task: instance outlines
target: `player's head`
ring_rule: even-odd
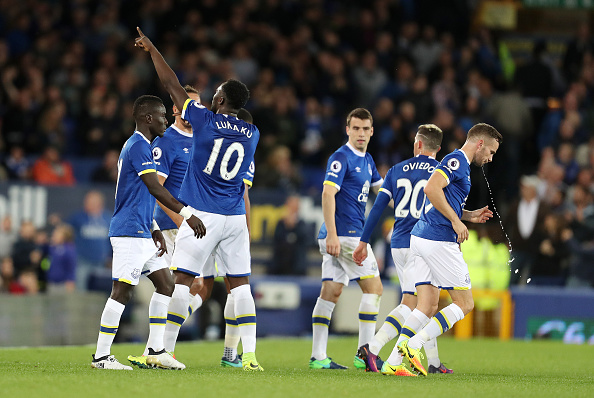
[[[476,151],[473,159],[473,163],[478,166],[482,166],[487,163],[491,162],[502,141],[502,135],[491,125],[484,123],[478,123],[469,130],[466,143],[469,144],[476,149]]]
[[[161,99],[158,97],[150,95],[144,95],[136,99],[133,106],[133,116],[136,123],[137,129],[148,129],[152,137],[162,136],[167,127],[167,123],[165,107]],[[140,131],[146,133],[146,131]]]
[[[364,108],[356,108],[349,113],[346,120],[346,132],[349,138],[348,140],[351,145],[358,150],[365,152],[367,148],[370,139],[373,134],[373,118],[370,112]]]
[[[237,118],[243,120],[248,123],[253,124],[253,118],[250,112],[245,109],[246,108],[241,108],[238,112],[237,114]]]
[[[425,124],[419,126],[417,133],[415,137],[414,148],[414,155],[416,156],[422,153],[427,155],[432,154],[436,154],[440,150],[443,137],[443,133],[441,129],[434,124]]]
[[[186,85],[183,87],[187,94],[190,99],[194,100],[199,103],[201,102],[200,94],[199,90],[190,85]],[[189,122],[181,118],[181,111],[174,104],[173,109],[173,115],[175,118],[177,124],[178,122],[187,130],[191,130],[191,126]]]
[[[250,95],[249,91],[246,85],[239,81],[234,79],[229,79],[218,87],[212,101],[211,108],[213,112],[217,113],[221,110],[229,111],[235,113],[236,113],[243,107],[244,107],[248,100]]]

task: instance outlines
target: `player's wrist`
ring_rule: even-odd
[[[193,216],[194,214],[192,213],[196,210],[189,206],[185,206],[180,210],[179,215],[180,215],[186,220]]]

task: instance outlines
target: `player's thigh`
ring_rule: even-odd
[[[350,280],[358,280],[356,281],[379,277],[379,271],[376,258],[370,245],[368,243],[368,257],[363,261],[361,267],[352,259],[352,254],[359,243],[359,237],[339,237],[341,246],[341,250],[338,261]]]
[[[413,272],[412,273],[413,265],[412,256],[409,248],[392,248],[391,252],[399,280],[402,294],[407,294],[414,295],[416,291],[414,283],[416,282],[412,276]]]
[[[421,255],[428,265],[438,287],[445,290],[467,290],[471,288],[471,283],[467,265],[464,260],[458,244],[454,242],[447,242],[424,240],[422,248],[425,253]]]
[[[411,236],[410,241],[410,249],[408,261],[408,267],[411,267],[407,274],[409,273],[414,276],[412,277],[415,288],[416,291],[417,286],[428,285],[438,286],[437,282],[431,272],[431,269],[422,254],[424,242],[415,236]]]
[[[349,278],[347,274],[339,262],[338,258],[332,256],[326,252],[326,239],[319,239],[318,241],[320,252],[322,255],[322,262],[321,266],[322,270],[322,282],[329,281],[335,282],[347,286],[349,282]]]
[[[161,230],[163,235],[166,243],[167,248],[167,252],[162,256],[168,266],[171,266],[172,260],[173,255],[175,247],[175,241],[177,234],[179,230],[177,229],[169,229],[165,230]]]
[[[172,263],[170,268],[175,271],[179,271],[196,276],[201,276],[204,266],[214,249],[221,240],[224,226],[224,216],[217,214],[195,211],[195,215],[203,221],[207,232],[205,236],[199,239],[195,237],[194,232],[185,221],[181,225],[175,241],[175,250],[173,254]]]
[[[152,239],[146,238],[118,237],[111,237],[110,240],[113,248],[112,275],[112,280],[123,282],[135,286],[138,284],[140,276],[145,269],[145,264],[157,253],[157,249]]]
[[[245,215],[236,215],[234,216],[225,216],[225,225],[224,234],[216,249],[216,255],[220,260],[220,264],[217,263],[218,273],[223,273],[229,277],[242,277],[251,275],[251,259],[249,243],[249,236]]]

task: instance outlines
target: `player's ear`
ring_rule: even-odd
[[[145,116],[145,120],[147,124],[151,124],[152,122],[152,114],[148,113]]]

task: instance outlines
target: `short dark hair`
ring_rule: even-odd
[[[479,123],[475,125],[468,131],[467,138],[470,139],[478,138],[479,139],[487,136],[494,139],[501,144],[502,142],[502,135],[492,126],[488,124],[484,123]]]
[[[161,98],[151,95],[142,95],[135,100],[133,107],[133,118],[137,119],[147,114],[152,112],[156,107],[160,106],[164,106]]]
[[[348,114],[346,121],[347,126],[350,126],[350,123],[352,118],[356,118],[362,120],[370,120],[372,126],[373,124],[373,118],[371,114],[367,109],[363,108],[357,108],[353,110]]]
[[[434,124],[423,124],[418,127],[417,135],[419,135],[421,140],[428,150],[438,150],[441,145],[443,137],[443,132],[439,127]]]
[[[229,104],[232,109],[239,109],[245,106],[250,96],[249,90],[245,84],[235,79],[229,79],[221,86],[222,90],[225,94],[225,97]]]
[[[237,118],[243,120],[248,123],[253,124],[253,118],[250,112],[245,109],[246,108],[240,108],[237,114]]]
[[[192,93],[200,95],[200,91],[194,87],[190,85],[186,85],[183,87],[187,94]]]

